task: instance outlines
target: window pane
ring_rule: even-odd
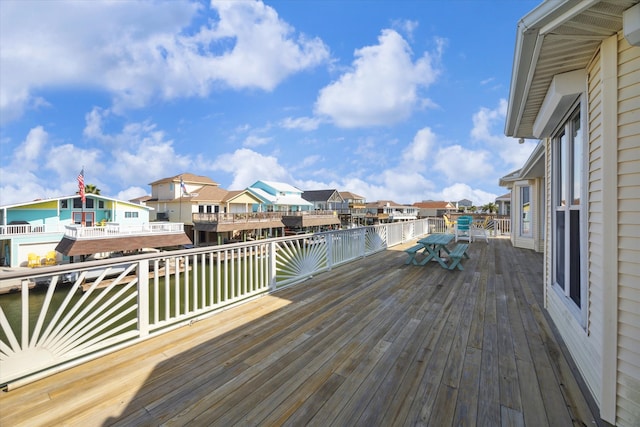
[[[557,191],[557,199],[556,204],[559,206],[566,206],[566,189],[565,174],[566,150],[567,141],[566,138],[566,133],[562,133],[559,138],[558,141],[556,165],[557,169],[556,179]]]
[[[570,297],[576,304],[579,308],[581,306],[580,289],[580,231],[579,210],[570,210],[570,268]]]
[[[94,207],[94,199],[92,198],[86,198],[85,200],[86,208],[91,209],[95,208]]]
[[[82,208],[82,201],[80,197],[78,197],[73,199],[73,208],[79,209]]]
[[[530,197],[530,187],[526,186],[521,188],[521,212],[522,216],[521,227],[521,235],[526,236],[530,236],[531,234],[530,221],[531,223]]]
[[[565,231],[565,211],[556,211],[556,242],[555,249],[556,267],[555,278],[557,283],[564,289],[565,287],[565,283],[564,279],[565,275],[564,268],[565,270],[565,245],[564,241]]]
[[[573,154],[572,169],[572,205],[580,205],[580,200],[582,188],[582,164],[583,160],[582,145],[582,132],[580,128],[580,117],[578,114],[572,121],[573,134],[572,143]]]

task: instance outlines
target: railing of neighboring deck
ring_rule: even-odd
[[[222,309],[302,281],[313,275],[430,233],[444,232],[444,223],[439,217],[420,220],[233,244],[198,248],[23,270],[0,274],[0,289],[14,288],[15,292],[0,294],[0,386],[11,388],[100,356],[213,314]]]

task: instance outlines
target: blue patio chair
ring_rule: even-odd
[[[457,219],[455,230],[455,241],[457,242],[460,240],[465,240],[471,243],[472,241],[471,230],[472,222],[472,218],[468,216],[462,216]]]

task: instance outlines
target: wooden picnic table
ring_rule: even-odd
[[[440,254],[440,250],[444,250],[448,255],[450,252],[446,246],[454,239],[454,234],[432,234],[422,239],[418,240],[418,243],[423,245],[425,257],[420,263],[420,265],[424,265],[431,260],[437,261],[443,268],[448,269],[447,263]]]

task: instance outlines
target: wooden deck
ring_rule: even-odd
[[[445,271],[435,262],[425,266],[405,265],[406,254],[402,250],[409,244],[351,263],[270,296],[263,297],[167,334],[12,391],[0,393],[0,425],[189,425],[394,426],[398,425],[589,426],[601,424],[582,391],[541,308],[542,255],[513,248],[507,239],[491,239],[489,244],[474,241],[470,250],[471,259],[464,261],[464,271]]]

